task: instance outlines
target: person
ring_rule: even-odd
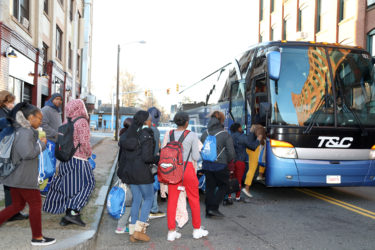
[[[122,183],[123,184],[126,191],[126,196],[125,205],[126,207],[125,212],[122,216],[118,221],[117,226],[115,232],[116,234],[120,234],[129,233],[128,221],[129,221],[131,207],[132,199],[132,194],[129,185]],[[120,140],[121,142],[121,137],[126,131],[130,126],[132,123],[132,118],[126,118],[123,123],[123,127],[120,131],[119,136],[120,134]],[[119,158],[120,159],[121,157],[121,151],[120,149]],[[118,171],[121,172],[121,170]],[[120,142],[119,145],[120,147]]]
[[[151,165],[155,164],[159,161],[159,157],[154,156],[154,149],[155,145],[153,132],[150,128],[151,122],[151,115],[146,111],[140,110],[133,116],[133,122],[123,135],[121,135],[119,145],[120,143],[121,156],[119,162],[118,175],[122,182],[130,185],[131,190],[133,197],[131,208],[131,224],[129,224],[129,233],[131,242],[142,241],[146,242],[150,241],[150,237],[146,233],[147,222],[151,208],[154,194],[153,185],[154,179],[151,170]]]
[[[249,156],[249,166],[248,170],[246,174],[245,183],[244,181],[245,186],[241,191],[249,198],[253,197],[252,196],[250,192],[250,187],[252,184],[252,180],[253,182],[254,175],[258,166],[259,155],[261,150],[261,147],[264,147],[265,142],[266,134],[265,130],[263,126],[259,124],[255,124],[250,127],[250,132],[255,134],[255,136],[260,143],[261,144],[257,146],[255,150],[250,150],[246,149],[247,152]],[[262,180],[265,169],[264,167],[260,167],[259,170],[259,175],[256,180]]]
[[[41,246],[53,244],[57,241],[52,238],[44,237],[42,233],[42,223],[41,214],[42,202],[38,182],[38,155],[46,148],[46,137],[38,139],[38,131],[36,130],[41,124],[42,118],[42,114],[38,107],[25,103],[20,103],[15,106],[21,109],[16,113],[15,118],[16,123],[14,124],[16,132],[13,144],[12,161],[17,167],[10,175],[2,179],[2,183],[10,188],[12,203],[0,212],[0,225],[22,210],[28,203],[30,216],[29,218],[32,234],[31,244],[37,246]]]
[[[235,157],[235,152],[232,137],[224,129],[224,125],[225,117],[223,113],[219,111],[214,111],[212,114],[208,124],[207,130],[201,135],[201,141],[204,145],[204,142],[209,135],[216,135],[217,158],[214,162],[203,160],[202,165],[206,178],[206,198],[205,202],[206,208],[206,217],[225,217],[219,210],[219,206],[223,199],[226,193],[229,181],[229,174],[228,165]]]
[[[192,214],[193,236],[194,239],[199,239],[208,235],[208,231],[201,227],[200,207],[199,196],[198,179],[196,175],[196,171],[193,165],[193,161],[197,161],[200,157],[199,150],[198,137],[196,133],[190,131],[182,142],[183,150],[183,160],[186,165],[183,177],[183,182],[180,184],[168,184],[168,197],[167,212],[168,230],[167,241],[173,241],[181,237],[180,233],[176,231],[176,213],[178,200],[181,190],[185,190],[187,195]],[[189,124],[189,115],[185,112],[178,112],[174,117],[173,121],[178,126],[176,130],[173,130],[175,140],[179,140],[179,139],[187,128]],[[169,135],[166,135],[167,144],[170,140]]]
[[[55,150],[55,144],[57,140],[58,136],[58,128],[62,123],[61,112],[60,108],[62,104],[62,95],[58,93],[54,93],[51,97],[45,104],[45,105],[42,109],[43,119],[41,127],[46,132],[47,142],[47,149],[51,152],[52,160],[52,164],[56,166],[56,159],[54,154]],[[41,192],[42,196],[45,196],[48,191],[50,183],[50,180],[47,180],[48,184],[46,186]]]
[[[88,160],[91,157],[92,151],[90,143],[90,130],[88,120],[88,115],[83,101],[79,99],[73,99],[66,104],[66,116],[72,120],[79,118],[74,124],[74,130],[73,137],[74,147],[78,147],[78,148],[74,155],[69,161],[60,163],[58,174],[54,176],[51,182],[50,190],[47,194],[43,207],[43,211],[54,214],[60,214],[65,212],[66,215],[61,219],[60,225],[64,226],[71,223],[84,227],[86,224],[82,221],[80,212],[87,203],[90,196],[95,186],[95,180],[93,171]]]
[[[234,176],[238,181],[241,189],[242,186],[242,180],[246,167],[245,162],[247,161],[247,157],[246,148],[247,148],[253,151],[259,146],[260,142],[257,138],[254,133],[250,133],[247,135],[244,134],[240,123],[233,123],[230,128],[232,138],[236,154],[234,162]],[[241,190],[240,191],[237,192],[235,197],[236,201],[241,201],[240,193],[241,195]],[[231,195],[230,194],[227,201],[230,204],[234,202],[231,199]]]
[[[154,156],[159,155],[160,145],[160,133],[157,127],[158,127],[159,121],[160,121],[161,113],[156,107],[152,107],[148,109],[148,111],[151,116],[151,128],[153,132],[154,136],[155,144]],[[151,219],[165,217],[166,215],[165,213],[159,210],[158,201],[158,190],[155,190],[154,194],[154,198],[149,218]],[[158,182],[157,178],[155,178],[154,185],[155,186],[157,186]]]
[[[13,109],[15,100],[15,96],[11,93],[5,90],[1,91],[0,92],[0,118],[4,118],[8,117],[11,110]],[[12,201],[10,191],[10,187],[3,185],[4,189],[5,205],[7,207],[11,205]],[[9,221],[22,220],[28,219],[28,215],[21,212],[19,212],[9,219]]]

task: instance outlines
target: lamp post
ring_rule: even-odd
[[[117,75],[116,94],[116,112],[115,131],[115,140],[118,141],[119,122],[119,83],[120,74],[119,70],[120,66],[120,44],[118,44],[117,63]],[[135,41],[126,43],[125,45],[136,43],[143,44],[147,43],[146,42],[142,40],[140,41]]]

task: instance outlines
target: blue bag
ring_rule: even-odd
[[[153,182],[154,192],[155,192],[159,190],[160,190],[160,183],[159,183],[157,175],[154,175],[154,184]]]
[[[208,134],[208,130],[207,133],[208,135],[204,142],[201,152],[202,159],[206,161],[215,162],[217,159],[221,154],[224,151],[225,147],[223,148],[219,154],[218,156],[217,153],[217,149],[216,136],[225,131],[221,131],[213,135]]]
[[[126,209],[125,203],[126,193],[125,188],[121,187],[120,182],[119,180],[116,185],[112,187],[112,188],[109,193],[107,200],[107,210],[110,215],[114,218],[116,219],[120,219],[121,217],[125,212],[125,207]]]
[[[258,165],[264,167],[266,167],[265,156],[264,154],[265,146],[263,146],[260,151],[258,162]]]
[[[39,156],[39,175],[38,180],[40,184],[46,179],[54,176],[56,169],[56,167],[54,163],[53,162],[53,158],[52,153],[47,147]]]
[[[96,166],[96,164],[94,160],[96,159],[96,155],[94,154],[93,153],[89,159],[88,158],[89,163],[92,168],[92,170],[94,170]]]
[[[198,185],[199,189],[200,189],[204,192],[205,192],[206,186],[206,179],[204,174],[200,176],[198,180],[199,182],[199,187]]]

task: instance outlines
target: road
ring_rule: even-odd
[[[182,238],[173,242],[166,242],[167,231],[166,218],[152,220],[149,229],[149,234],[152,239],[150,243],[130,243],[127,235],[116,235],[114,231],[117,223],[107,213],[103,216],[97,242],[97,249],[216,249],[375,249],[372,239],[375,222],[375,196],[373,187],[329,188],[311,188],[306,189],[286,188],[267,188],[257,182],[252,189],[253,197],[250,203],[236,203],[231,206],[221,207],[220,210],[227,216],[223,219],[205,219],[204,214],[204,205],[201,201],[202,223],[210,232],[209,236],[203,240],[193,240],[191,235],[192,229],[191,220],[181,230]],[[162,210],[166,212],[166,203],[160,203]],[[203,194],[200,201],[204,200]]]
[[[107,133],[91,131],[91,135],[90,142],[92,147],[98,143],[103,139],[106,137],[112,137],[113,135],[113,133]]]

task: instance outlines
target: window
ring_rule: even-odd
[[[49,0],[44,0],[44,5],[43,9],[46,14],[48,15],[48,8],[49,10],[48,5]]]
[[[274,27],[271,27],[270,40],[273,41],[274,39],[274,35],[275,31]]]
[[[71,0],[70,3],[70,9],[69,14],[70,20],[72,23],[73,19],[73,12],[74,0]]]
[[[264,8],[263,0],[260,0],[260,16],[259,20],[262,21],[263,19],[263,6]]]
[[[47,69],[48,55],[48,47],[43,41],[43,46],[42,50],[43,54],[43,73],[47,73]]]
[[[283,33],[282,40],[287,40],[287,28],[288,20],[284,19],[283,22]]]
[[[367,7],[369,7],[373,5],[375,5],[375,0],[367,0]]]
[[[62,44],[63,38],[62,40],[63,33],[59,27],[57,25],[56,27],[56,57],[61,61],[62,59]]]
[[[13,0],[13,16],[24,26],[28,29],[29,27],[29,0]]]
[[[73,50],[72,52],[71,42],[69,42],[69,46],[68,50],[69,48],[68,63],[68,67],[71,71],[72,67],[72,58]]]
[[[62,7],[64,4],[64,0],[58,0],[58,1],[61,5]]]
[[[321,0],[317,0],[317,12],[316,23],[317,21],[316,26],[316,33],[320,32],[321,28],[321,16],[322,18],[321,11]]]
[[[302,29],[302,11],[300,8],[298,11],[298,20],[297,27],[297,31],[301,31]]]
[[[368,33],[367,38],[367,49],[372,56],[375,56],[375,29],[374,29]]]
[[[275,0],[271,0],[271,5],[270,10],[271,8],[271,13],[274,12],[274,6],[275,8],[274,4],[275,6]]]
[[[260,34],[260,41],[258,42],[263,42],[264,40],[264,34]]]
[[[353,13],[351,13],[351,7],[355,7],[355,2],[352,1],[354,0],[340,0],[339,5],[339,22],[350,17]]]
[[[76,76],[79,77],[80,75],[80,55],[77,55],[76,70]]]

